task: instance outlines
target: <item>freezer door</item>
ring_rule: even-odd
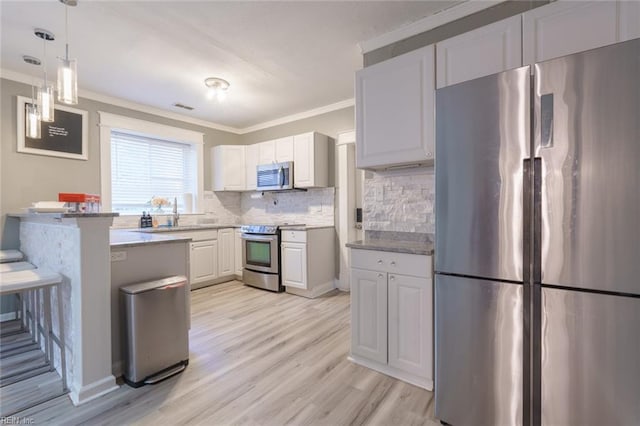
[[[523,161],[530,153],[529,103],[530,95],[530,68],[524,67],[451,86],[437,90],[436,99],[436,195],[436,239],[435,262],[436,271],[502,280],[522,281],[523,233]]]
[[[640,425],[640,298],[625,297],[549,288],[542,288],[542,425]]]
[[[523,375],[523,319],[523,285],[435,274],[435,330],[436,336],[435,415],[439,419],[455,426],[473,425],[522,425]]]
[[[640,294],[640,177],[640,56],[640,38],[535,65],[535,127],[534,131],[535,155],[542,158],[541,255],[541,282],[548,284],[633,294]]]

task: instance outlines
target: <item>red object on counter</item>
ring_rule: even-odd
[[[72,203],[70,202],[83,203],[100,203],[100,195],[89,194],[77,193],[58,193],[58,201],[63,202],[67,202]]]

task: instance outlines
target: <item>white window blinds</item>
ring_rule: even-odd
[[[153,197],[162,197],[172,202],[177,197],[179,210],[184,212],[183,199],[185,193],[195,193],[197,184],[195,174],[195,153],[191,144],[185,144],[168,141],[112,130],[111,135],[111,159],[112,211],[128,214],[138,214],[144,211],[149,211],[153,214],[156,209],[150,202]],[[167,213],[172,211],[172,206],[166,206],[162,208]]]

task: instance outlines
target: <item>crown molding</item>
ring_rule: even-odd
[[[309,110],[258,124],[241,129],[240,134],[244,134],[288,123],[338,110],[354,106],[356,101],[353,97],[342,101],[321,107]]]
[[[356,103],[352,98],[332,104],[273,120],[242,128],[231,127],[208,121],[190,117],[158,108],[129,101],[119,98],[95,92],[79,89],[79,97],[150,114],[187,123],[240,135],[287,123],[341,109],[352,106]],[[35,77],[26,74],[4,69],[0,69],[0,78],[14,81],[30,85],[32,85]]]
[[[364,54],[399,41],[430,30],[445,24],[494,6],[507,0],[494,0],[490,1],[484,0],[469,0],[461,4],[453,6],[405,26],[365,41],[358,43],[361,53]]]

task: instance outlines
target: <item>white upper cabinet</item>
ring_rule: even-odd
[[[434,63],[435,59],[434,46],[430,45],[360,70],[356,74],[356,164],[358,168],[380,169],[409,164],[431,164],[434,158],[434,138],[435,74]]]
[[[271,164],[276,162],[276,153],[275,146],[276,148],[275,140],[268,141],[257,143],[258,149],[258,165]]]
[[[294,161],[294,136],[290,136],[275,140],[275,159],[277,163],[284,162]]]
[[[640,37],[640,2],[636,1],[558,1],[534,9],[523,14],[523,58],[525,64],[530,64],[607,45]]]
[[[259,151],[259,144],[254,144],[245,146],[245,189],[250,191],[252,190],[256,190],[257,184],[257,170]]]
[[[521,39],[521,15],[517,15],[445,40],[436,44],[437,66],[437,88],[439,88],[518,67],[522,65]]]
[[[328,166],[329,142],[328,137],[314,132],[293,136],[294,156],[294,185],[297,188],[326,187],[329,185],[329,164]]]
[[[220,145],[212,148],[211,153],[211,157],[213,188],[214,191],[241,191],[245,190],[245,146],[239,145]]]

